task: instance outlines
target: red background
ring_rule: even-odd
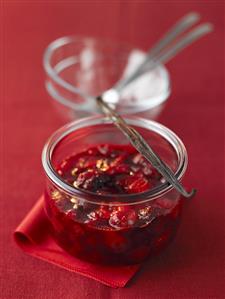
[[[0,298],[130,298],[223,298],[224,294],[223,272],[224,266],[224,106],[223,84],[224,80],[224,8],[223,1],[66,1],[2,1],[1,6],[1,61],[1,128],[5,129],[1,136],[1,156],[3,167],[1,174],[1,215],[0,220],[1,240],[0,255],[1,269]],[[40,160],[41,150],[48,136],[63,123],[52,107],[44,87],[44,74],[42,64],[43,51],[49,42],[61,36],[73,34],[108,37],[118,40],[124,40],[145,49],[155,42],[176,20],[186,13],[193,10],[201,13],[204,21],[211,21],[215,26],[215,31],[177,56],[168,66],[172,80],[172,94],[166,108],[159,121],[168,126],[180,136],[188,149],[190,162],[187,182],[198,189],[198,194],[186,207],[182,224],[175,242],[161,255],[146,263],[126,288],[115,290],[88,279],[26,255],[17,248],[12,239],[12,232],[32,206],[43,190],[44,178]]]

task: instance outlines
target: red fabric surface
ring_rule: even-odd
[[[1,64],[1,110],[1,151],[1,172],[0,263],[1,267],[0,286],[0,298],[74,298],[78,299],[89,298],[130,298],[161,298],[224,298],[224,140],[224,1],[63,1],[1,1]],[[158,39],[173,22],[189,11],[200,11],[204,21],[211,21],[215,27],[214,32],[189,48],[168,64],[172,82],[172,94],[166,107],[160,118],[161,122],[176,132],[184,142],[189,154],[189,166],[186,178],[187,184],[198,189],[197,196],[186,205],[181,226],[173,244],[159,256],[146,263],[127,287],[118,289],[109,288],[95,281],[33,258],[19,250],[12,238],[13,231],[32,207],[44,187],[44,176],[41,165],[40,158],[42,147],[48,136],[63,123],[52,107],[44,87],[44,74],[42,64],[43,52],[48,43],[58,37],[73,34],[107,37],[128,42],[146,49]]]
[[[65,269],[85,276],[93,279],[111,287],[124,287],[129,280],[136,272],[140,266],[137,265],[121,267],[110,267],[94,265],[72,257],[56,244],[51,235],[50,227],[43,208],[44,202],[43,197],[41,197],[14,232],[14,236],[17,243],[25,252],[33,256],[41,259]]]

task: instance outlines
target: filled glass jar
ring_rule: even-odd
[[[101,116],[96,116],[75,121],[61,128],[52,135],[44,147],[42,158],[43,165],[46,175],[45,204],[45,210],[51,224],[53,236],[58,244],[73,256],[93,263],[102,264],[125,265],[136,264],[161,251],[174,237],[181,217],[182,201],[180,195],[130,144],[120,131],[113,125],[109,119]],[[156,122],[134,117],[125,117],[128,123],[138,130],[155,151],[173,171],[179,180],[183,178],[187,165],[187,152],[182,142],[172,131]]]

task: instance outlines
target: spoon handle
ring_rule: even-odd
[[[119,90],[123,87],[121,86],[126,86],[130,81],[131,83],[130,79],[134,77],[135,79],[135,75],[139,74],[140,70],[144,67],[146,63],[150,60],[156,55],[164,48],[169,45],[169,43],[173,42],[176,38],[186,30],[192,26],[200,19],[200,15],[199,14],[195,12],[191,12],[182,17],[155,45],[149,50],[144,60],[143,61],[131,75],[131,78],[129,76],[116,83],[115,87],[114,88],[118,90]]]
[[[193,43],[205,35],[213,31],[213,25],[210,23],[205,23],[200,25],[188,33],[181,39],[175,44],[170,48],[161,54],[160,53],[159,57],[156,56],[154,64],[155,63],[166,63],[171,59],[185,48]]]
[[[112,88],[118,92],[118,93],[122,91],[122,89],[140,76],[144,73],[153,69],[159,65],[159,64],[168,62],[172,58],[182,50],[213,30],[213,25],[210,23],[203,23],[185,35],[179,40],[175,43],[169,46],[169,44],[164,42],[167,46],[166,50],[162,50],[163,43],[160,44],[160,47],[153,48],[154,52],[154,55],[151,54],[151,52],[148,54],[140,66],[136,70],[135,72],[126,78],[120,81]],[[171,34],[169,41],[173,40]],[[154,49],[160,49],[159,52]]]
[[[147,56],[148,56],[148,60],[153,56],[157,54],[164,48],[169,45],[169,43],[173,42],[176,38],[200,20],[200,16],[199,14],[195,12],[191,12],[181,18],[165,35],[149,50]]]

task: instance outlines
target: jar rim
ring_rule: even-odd
[[[85,118],[68,123],[53,133],[47,141],[42,152],[42,163],[45,173],[52,183],[64,192],[75,197],[82,197],[84,201],[85,201],[97,204],[113,205],[114,202],[118,201],[118,194],[107,194],[105,195],[97,194],[98,201],[96,198],[96,193],[80,189],[73,187],[64,181],[55,170],[51,162],[53,152],[59,142],[71,133],[81,128],[104,124],[113,124],[107,117],[101,116],[93,116],[91,117]],[[186,170],[188,162],[188,158],[186,149],[183,143],[176,134],[166,127],[154,121],[134,116],[124,117],[130,125],[141,127],[152,131],[159,135],[167,141],[172,146],[176,153],[178,161],[177,169],[175,175],[178,180],[181,180]],[[151,201],[167,193],[174,188],[170,183],[166,182],[145,192],[132,194],[119,194],[120,204],[128,205],[131,204],[139,204],[145,202]]]
[[[53,55],[56,50],[64,46],[73,42],[83,42],[83,43],[91,41],[96,43],[101,42],[101,44],[118,44],[114,41],[109,39],[98,38],[86,36],[64,36],[57,39],[51,42],[47,47],[44,52],[43,59],[43,63],[44,69],[47,75],[50,79],[50,82],[46,81],[46,88],[51,97],[58,102],[68,108],[74,110],[87,110],[90,105],[94,110],[93,104],[93,96],[88,94],[84,91],[72,84],[63,79],[56,71],[52,66],[50,62]],[[158,68],[159,68],[160,73],[165,79],[167,83],[166,88],[165,94],[161,94],[157,96],[146,97],[143,101],[145,100],[145,103],[149,103],[147,107],[142,105],[140,106],[137,105],[133,107],[134,106],[125,105],[121,111],[121,113],[132,114],[142,112],[148,109],[152,109],[156,108],[165,103],[168,99],[171,92],[171,87],[170,76],[167,68],[163,64],[159,64]],[[54,88],[51,82],[54,82],[62,88],[74,94],[79,94],[86,99],[87,103],[83,104],[78,104],[67,98],[58,93]],[[126,48],[135,49],[145,53],[141,48],[135,47],[128,43],[124,42],[118,42]]]

